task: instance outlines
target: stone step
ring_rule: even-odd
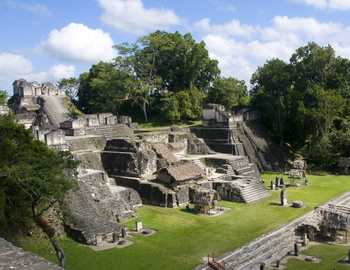
[[[267,192],[263,192],[265,193],[262,193],[258,195],[247,197],[244,196],[243,198],[246,203],[248,203],[260,200],[269,196],[271,195]]]

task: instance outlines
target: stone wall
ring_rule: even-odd
[[[183,186],[172,189],[168,188],[163,185],[156,183],[142,180],[138,178],[127,177],[115,176],[116,183],[119,185],[129,187],[133,189],[137,190],[141,197],[144,204],[147,204],[171,208],[185,205],[190,202],[190,192],[188,186]]]
[[[109,140],[105,149],[102,153],[102,161],[107,172],[111,175],[131,176],[136,177],[142,177],[147,178],[152,177],[157,170],[157,157],[155,152],[152,147],[149,143],[132,140],[120,139],[115,139],[113,140]]]
[[[30,96],[56,96],[60,95],[64,97],[65,93],[51,83],[47,82],[45,83],[29,82],[23,79],[20,79],[13,82],[13,89],[14,95],[17,95],[21,97]]]

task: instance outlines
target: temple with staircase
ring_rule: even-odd
[[[24,124],[26,128],[31,129],[35,138],[44,142],[50,147],[59,151],[70,151],[75,159],[80,161],[76,180],[79,185],[67,194],[64,203],[65,229],[72,238],[89,245],[101,245],[120,241],[125,235],[123,226],[120,222],[136,215],[138,208],[145,204],[167,207],[183,207],[198,201],[196,195],[200,191],[206,190],[205,194],[216,194],[214,198],[246,203],[250,203],[264,198],[270,195],[263,185],[258,166],[250,157],[244,145],[235,134],[237,122],[218,105],[204,108],[203,112],[205,127],[195,130],[176,128],[169,128],[149,131],[139,130],[130,117],[108,113],[90,114],[75,116],[70,113],[70,100],[52,84],[37,84],[19,80],[14,82],[14,96],[10,99],[11,107],[20,123]]]

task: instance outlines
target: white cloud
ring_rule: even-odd
[[[41,82],[48,81],[57,81],[61,79],[66,78],[74,77],[75,73],[75,66],[71,65],[58,64],[51,67],[48,71],[38,72],[33,72],[25,74],[23,74],[19,77],[21,77],[28,80]]]
[[[151,31],[167,29],[171,26],[178,25],[180,22],[180,18],[176,15],[174,11],[168,9],[146,8],[141,0],[99,0],[99,3],[103,11],[101,18],[104,23],[120,30],[138,35],[144,34]]]
[[[26,79],[40,82],[47,81],[57,81],[64,78],[74,77],[75,73],[75,66],[71,65],[58,64],[51,67],[46,71],[39,72],[34,70],[31,60],[19,54],[12,53],[6,52],[0,52],[0,89],[5,89],[11,92],[11,85],[14,80],[22,78]]]
[[[350,27],[339,23],[329,22],[321,22],[313,18],[305,17],[295,17],[291,18],[284,16],[276,16],[271,20],[271,24],[265,27],[257,25],[243,25],[238,21],[231,21],[218,25],[212,25],[209,19],[204,19],[196,23],[195,27],[202,35],[202,37],[206,44],[211,56],[219,61],[219,65],[224,75],[231,75],[249,82],[251,76],[258,66],[263,64],[269,59],[278,57],[288,62],[291,55],[298,47],[306,45],[309,41],[314,41],[322,45],[326,45],[330,44],[335,48],[338,55],[350,57]],[[227,26],[233,25],[232,29]]]
[[[326,9],[345,10],[349,10],[350,8],[350,0],[294,0],[294,1],[303,3],[307,5],[313,6],[320,9]]]
[[[209,18],[205,18],[195,23],[194,27],[198,29],[200,32],[205,33],[217,34],[221,35],[230,36],[241,36],[245,37],[249,36],[256,31],[255,27],[248,25],[243,25],[237,20],[233,20],[223,24],[219,25],[212,25],[210,20]]]
[[[33,69],[31,61],[21,55],[12,53],[4,52],[0,54],[0,80],[3,80],[10,76],[25,74],[31,73]]]
[[[50,32],[47,41],[45,41],[43,45],[46,50],[56,57],[64,60],[77,61],[92,63],[102,60],[103,61],[108,61],[115,57],[116,52],[113,48],[114,43],[110,35],[102,30],[100,29],[91,29],[83,24],[71,23],[60,29],[55,29]]]
[[[63,78],[67,78],[74,77],[75,71],[75,66],[71,65],[69,65],[59,64],[54,66],[50,69],[49,73],[55,80],[59,80]]]

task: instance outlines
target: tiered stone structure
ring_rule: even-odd
[[[13,107],[19,120],[33,130],[33,135],[55,149],[70,151],[77,160],[81,161],[78,171],[77,186],[66,198],[65,225],[68,232],[77,240],[89,245],[102,245],[106,242],[118,241],[123,235],[123,227],[118,223],[122,220],[134,216],[135,212],[143,203],[168,207],[184,206],[194,201],[199,190],[207,190],[209,194],[217,194],[226,200],[250,202],[266,197],[270,194],[263,187],[258,169],[246,156],[233,156],[231,152],[227,154],[219,154],[211,150],[206,143],[188,130],[175,129],[133,133],[134,125],[129,117],[117,116],[107,113],[83,115],[76,118],[71,117],[68,107],[69,101],[62,92],[50,84],[37,84],[19,80],[14,83]],[[218,106],[203,112],[211,123],[214,111],[214,120],[225,126],[223,134],[231,134],[233,119]],[[242,144],[234,142],[235,147],[240,148]]]
[[[255,111],[247,109],[242,109],[231,112],[226,111],[222,105],[214,104],[206,104],[203,109],[203,125],[200,127],[195,127],[191,129],[198,137],[203,138],[210,148],[218,152],[244,156],[248,156],[250,162],[255,163],[261,171],[266,170],[270,171],[272,170],[279,171],[283,168],[286,158],[286,156],[279,146],[277,146],[269,140],[267,135],[263,127],[259,122],[259,114]]]
[[[65,199],[65,226],[68,232],[76,239],[86,244],[100,245],[106,242],[118,241],[122,234],[123,227],[118,222],[135,214],[136,209],[142,204],[140,197],[136,191],[124,187],[116,186],[115,182],[110,179],[105,172],[101,160],[101,151],[105,148],[107,138],[132,135],[131,118],[120,116],[116,117],[109,113],[92,115],[85,115],[77,119],[72,118],[69,109],[69,100],[62,91],[50,83],[40,84],[23,80],[18,80],[13,83],[14,89],[14,95],[12,99],[12,107],[20,123],[24,124],[26,128],[32,129],[34,137],[44,142],[51,147],[58,150],[70,150],[75,158],[81,161],[77,179],[77,188],[71,191]]]

